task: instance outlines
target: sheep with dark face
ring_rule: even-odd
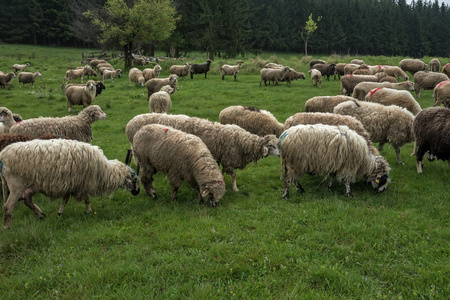
[[[30,88],[34,88],[34,83],[36,79],[36,77],[40,77],[42,76],[40,72],[31,73],[29,72],[23,72],[19,73],[18,77],[19,87],[21,83],[23,88],[24,84],[30,84]]]
[[[438,107],[429,107],[421,111],[416,117],[413,124],[415,141],[413,153],[410,155],[416,155],[416,164],[418,174],[422,173],[423,157],[428,151],[427,155],[430,161],[435,157],[445,161],[450,159],[450,109]]]
[[[322,77],[325,76],[327,77],[327,81],[329,81],[329,77],[335,75],[335,66],[337,66],[333,63],[331,64],[317,64],[313,66],[313,69],[316,69],[320,71],[322,75]]]
[[[281,160],[285,166],[285,176],[283,190],[283,198],[288,199],[290,182],[294,182],[295,187],[301,192],[305,191],[298,179],[305,174],[318,175],[330,175],[329,189],[334,178],[345,184],[346,190],[345,196],[351,197],[350,184],[361,178],[371,182],[375,192],[380,193],[385,190],[389,181],[389,165],[383,157],[373,155],[368,148],[367,141],[361,136],[346,126],[332,126],[320,124],[312,125],[297,125],[286,130],[280,137],[278,144]]]
[[[199,64],[194,64],[191,66],[190,73],[191,79],[193,79],[193,75],[196,74],[205,74],[205,78],[207,78],[207,73],[210,69],[211,61],[209,58],[206,62],[207,63]]]
[[[139,179],[131,168],[118,160],[108,160],[100,149],[87,143],[72,140],[58,139],[51,140],[35,140],[11,144],[1,151],[0,158],[3,167],[1,171],[2,181],[6,182],[10,190],[10,194],[4,205],[3,229],[8,229],[12,220],[12,211],[17,202],[22,198],[35,215],[41,218],[45,216],[39,207],[33,203],[32,196],[37,193],[43,193],[51,199],[63,198],[63,202],[57,214],[62,213],[71,195],[78,200],[84,200],[87,214],[92,212],[89,199],[90,197],[113,193],[119,188],[125,188],[135,195],[139,194]]]
[[[204,199],[207,199],[210,205],[215,207],[226,192],[223,176],[216,162],[211,153],[199,137],[175,129],[171,127],[157,124],[151,124],[143,127],[136,132],[133,140],[132,149],[136,163],[141,167],[141,180],[147,192],[152,198],[156,200],[157,196],[152,184],[153,176],[156,172],[161,172],[167,175],[170,184],[173,188],[171,199],[176,200],[178,190],[184,180],[194,187],[197,193],[199,204],[202,204]]]
[[[425,71],[418,71],[418,72],[414,74],[414,79],[415,93],[417,98],[420,98],[420,91],[421,89],[428,90],[433,89],[441,82],[449,80],[448,76],[442,73],[431,72]]]

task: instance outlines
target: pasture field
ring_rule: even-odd
[[[423,175],[416,174],[415,157],[410,157],[413,147],[412,143],[401,148],[401,156],[406,165],[397,165],[394,149],[387,144],[381,153],[390,163],[392,181],[384,193],[375,195],[371,187],[360,181],[352,185],[353,198],[345,198],[345,186],[335,183],[331,191],[327,190],[323,177],[306,175],[300,180],[307,192],[300,194],[291,186],[291,198],[283,201],[279,159],[271,156],[236,172],[239,194],[231,190],[231,177],[225,176],[227,191],[216,209],[198,205],[195,191],[186,183],[179,189],[177,202],[170,201],[171,189],[164,174],[156,174],[154,185],[160,200],[153,201],[142,188],[138,197],[119,189],[111,198],[107,196],[90,199],[94,214],[86,215],[83,203],[70,200],[61,218],[56,213],[60,204],[42,195],[35,196],[35,201],[48,217],[39,221],[26,206],[20,203],[15,207],[10,230],[0,232],[0,299],[7,299],[259,299],[448,299],[450,295],[450,266],[449,193],[450,167],[447,162],[425,160]],[[186,114],[218,121],[219,112],[229,105],[248,105],[270,110],[281,123],[293,114],[304,110],[305,100],[317,95],[336,95],[340,93],[338,80],[323,81],[321,89],[313,87],[307,73],[310,59],[294,54],[269,54],[214,60],[207,79],[199,75],[179,81],[178,90],[172,97],[172,114]],[[14,63],[30,63],[29,71],[43,73],[33,88],[19,88],[16,77],[10,89],[0,89],[0,104],[21,115],[24,119],[42,116],[60,117],[77,113],[83,108],[77,105],[69,114],[61,87],[66,69],[79,66],[82,51],[90,50],[0,44],[0,71],[9,72]],[[127,122],[136,115],[149,112],[145,88],[128,84],[128,69],[122,78],[106,82],[106,90],[94,101],[107,113],[107,119],[93,123],[94,144],[99,146],[108,158],[124,161],[129,144],[124,132]],[[259,71],[264,63],[270,61],[288,65],[306,74],[306,79],[268,87],[259,87]],[[224,62],[234,64],[239,58],[245,61],[236,81],[229,76],[222,82],[217,68]],[[397,64],[403,57],[360,57],[370,64]],[[433,105],[432,91],[423,91],[419,100],[423,108]],[[349,62],[354,56],[313,56],[328,61]],[[160,77],[167,77],[170,64],[185,62],[161,61],[163,69]],[[113,60],[115,68],[123,68],[123,61]]]

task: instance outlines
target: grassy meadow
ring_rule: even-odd
[[[90,199],[94,214],[86,215],[84,204],[71,200],[60,218],[56,213],[60,204],[40,194],[33,198],[47,216],[41,221],[21,202],[15,207],[10,230],[0,231],[0,299],[195,299],[446,299],[450,298],[449,195],[450,165],[446,162],[425,160],[423,175],[416,174],[415,157],[410,157],[413,147],[412,143],[401,148],[402,165],[397,165],[394,149],[387,144],[381,153],[390,163],[392,181],[384,193],[376,195],[362,180],[352,185],[353,198],[346,198],[344,185],[335,183],[332,190],[327,190],[323,177],[306,175],[300,181],[307,192],[300,194],[291,185],[291,199],[282,199],[279,158],[268,157],[237,171],[238,194],[231,189],[231,177],[225,176],[227,191],[216,209],[198,205],[195,191],[186,183],[179,189],[177,202],[170,200],[171,189],[164,174],[156,174],[154,184],[159,200],[154,202],[142,188],[138,197],[119,189],[111,198],[107,196]],[[172,114],[186,114],[218,121],[219,111],[231,105],[247,105],[269,110],[281,123],[295,113],[303,111],[305,100],[318,95],[339,95],[339,80],[323,81],[321,89],[313,87],[307,73],[310,59],[323,59],[330,62],[347,62],[356,57],[344,56],[323,56],[305,57],[294,54],[265,53],[258,56],[246,56],[227,60],[216,58],[207,79],[199,75],[179,81],[177,92],[172,97]],[[83,107],[77,106],[69,113],[61,86],[66,70],[80,65],[81,52],[91,50],[0,44],[0,71],[9,72],[14,63],[30,63],[29,72],[40,71],[43,77],[36,79],[35,88],[19,88],[17,78],[13,79],[11,88],[0,90],[0,104],[26,119],[42,116],[62,117],[69,114],[76,115]],[[92,144],[99,146],[108,158],[124,161],[129,144],[124,132],[127,122],[135,116],[149,111],[145,88],[129,84],[127,69],[121,79],[105,82],[106,89],[93,101],[105,111],[107,119],[93,123],[94,140]],[[266,62],[278,62],[305,73],[307,79],[266,87],[259,87],[259,71]],[[245,62],[235,82],[229,75],[223,82],[219,74],[219,66],[224,63],[234,64],[239,58]],[[397,64],[403,57],[359,57],[369,64]],[[422,91],[419,101],[423,108],[433,105],[432,91]],[[186,63],[182,61],[164,60],[160,64],[164,69],[159,77],[168,77],[170,65]],[[123,69],[123,60],[112,60],[114,67]],[[192,56],[199,62],[206,60],[205,55],[200,53]],[[448,63],[449,59],[441,59],[441,63]]]

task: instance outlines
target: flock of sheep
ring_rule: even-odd
[[[339,76],[341,85],[341,96],[316,96],[305,102],[305,112],[297,113],[281,123],[268,111],[246,106],[229,106],[219,113],[219,123],[195,117],[168,114],[171,107],[171,95],[177,91],[178,78],[208,73],[211,63],[175,65],[170,68],[171,76],[159,79],[162,68],[158,65],[140,70],[147,62],[144,58],[134,57],[135,67],[128,72],[130,85],[146,86],[150,112],[136,116],[127,123],[125,132],[131,146],[124,163],[106,158],[101,149],[90,144],[93,139],[91,123],[107,118],[100,106],[91,104],[104,88],[106,80],[121,76],[122,71],[102,60],[92,60],[90,64],[66,72],[62,88],[66,96],[69,112],[73,105],[83,105],[84,109],[77,115],[58,118],[37,118],[24,120],[5,107],[0,107],[0,167],[4,204],[3,229],[9,229],[14,206],[21,199],[39,218],[45,215],[32,201],[33,194],[43,193],[53,200],[63,198],[58,214],[62,214],[70,196],[86,203],[86,213],[92,212],[88,198],[125,188],[135,195],[139,193],[140,181],[151,198],[158,199],[153,186],[153,175],[159,171],[166,174],[173,189],[171,198],[175,200],[181,183],[186,180],[197,192],[199,204],[206,200],[211,206],[216,206],[225,193],[224,172],[232,177],[232,190],[238,192],[235,169],[243,169],[250,163],[271,155],[280,157],[280,173],[284,177],[283,198],[288,198],[291,182],[298,191],[305,191],[298,179],[305,174],[329,176],[328,189],[335,179],[345,184],[346,196],[351,196],[350,184],[362,178],[371,184],[375,192],[384,192],[389,182],[389,163],[378,153],[385,143],[391,144],[395,150],[398,164],[403,164],[400,155],[400,148],[407,143],[415,142],[413,155],[416,155],[418,173],[422,172],[423,158],[450,160],[450,64],[446,64],[440,73],[439,61],[431,60],[430,67],[419,60],[402,60],[398,66],[367,66],[361,61],[353,61],[349,64],[328,64],[320,60],[311,61],[309,71],[313,86],[321,87],[322,77]],[[305,79],[305,75],[287,66],[268,64],[261,71],[260,83],[278,85],[280,81],[290,82],[299,79]],[[6,74],[0,71],[0,86],[8,86],[19,70],[19,83],[33,83],[40,72],[30,73],[24,72],[28,65],[13,65],[14,72]],[[434,107],[422,109],[409,91],[415,91],[417,99],[421,89],[433,89]],[[236,78],[243,62],[239,60],[236,65],[223,65],[219,69],[223,81],[227,74]],[[102,81],[89,80],[83,84],[83,76],[100,76]],[[129,165],[134,157],[140,179]],[[413,83],[405,73],[410,72],[414,77]],[[44,162],[47,168],[37,167]],[[78,77],[82,83],[73,83]],[[372,143],[379,143],[378,149]]]

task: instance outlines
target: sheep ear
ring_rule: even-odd
[[[202,195],[201,193],[202,197],[207,197],[205,196],[209,195],[210,191],[206,189],[204,191],[203,189]]]
[[[269,152],[269,151],[268,147],[264,146],[263,149],[263,155],[264,157],[268,156]]]

